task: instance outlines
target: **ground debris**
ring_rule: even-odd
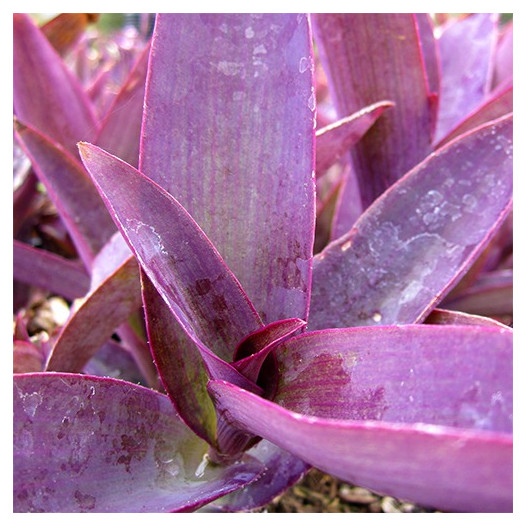
[[[389,496],[378,495],[366,489],[348,484],[313,468],[302,480],[282,495],[276,498],[267,506],[260,511],[266,513],[433,513],[437,510],[423,508],[411,503],[399,500]]]

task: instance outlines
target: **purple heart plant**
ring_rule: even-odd
[[[445,511],[512,512],[512,26],[493,13],[434,20],[428,14],[156,14],[153,32],[113,34],[112,53],[100,51],[102,37],[78,23],[78,14],[41,28],[26,14],[14,14],[14,510],[17,512],[188,512],[198,509],[223,512],[258,510],[292,485],[312,466],[352,484]],[[28,330],[31,290],[45,290],[68,301],[68,321],[44,337],[37,338]],[[57,31],[69,34],[69,46],[60,46]],[[74,32],[65,22],[77,16]]]

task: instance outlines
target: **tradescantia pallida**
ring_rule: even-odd
[[[351,483],[446,511],[512,511],[512,329],[505,324],[512,314],[512,117],[511,26],[492,14],[476,14],[441,24],[422,14],[277,14],[157,14],[152,33],[122,45],[121,60],[87,64],[88,44],[80,31],[71,51],[52,46],[54,26],[38,27],[27,14],[14,14],[14,80],[15,148],[24,161],[16,167],[14,280],[41,287],[71,301],[69,320],[44,344],[36,344],[26,331],[23,310],[17,310],[14,340],[14,510],[20,512],[187,512],[201,508],[229,512],[258,509],[288,488],[313,466]],[[32,246],[24,224],[39,221],[37,180],[43,186],[72,248],[69,255]],[[461,44],[466,51],[461,65],[454,50]]]

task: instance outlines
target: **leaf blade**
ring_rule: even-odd
[[[417,166],[373,204],[349,233],[335,241],[315,257],[309,326],[310,330],[361,325],[414,323],[422,320],[462,276],[476,256],[480,253],[511,208],[512,190],[512,116],[507,116],[482,126],[450,143]]]
[[[167,397],[159,393],[119,380],[76,375],[43,373],[14,376],[15,421],[14,474],[14,510],[20,512],[36,511],[55,512],[137,512],[190,511],[253,480],[261,470],[261,464],[249,459],[243,463],[225,468],[207,467],[201,479],[196,473],[207,446],[182,424]]]

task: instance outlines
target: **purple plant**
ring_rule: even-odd
[[[448,511],[512,511],[512,307],[512,114],[511,27],[492,14],[474,14],[439,25],[425,14],[158,14],[151,39],[135,34],[121,55],[91,65],[82,23],[66,50],[52,46],[51,29],[38,28],[27,15],[14,14],[14,111],[15,115],[14,272],[15,283],[14,384],[14,510],[18,512],[144,512],[209,510],[229,512],[259,509],[299,480],[311,466],[372,490]],[[45,338],[31,338],[26,326],[30,291],[23,283],[43,288],[72,302],[68,322]],[[42,203],[52,203],[57,215],[45,224]],[[43,247],[31,246],[37,231]]]

